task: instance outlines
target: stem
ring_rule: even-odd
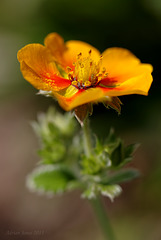
[[[96,215],[101,227],[102,227],[102,231],[104,232],[105,239],[108,240],[115,240],[115,239],[110,223],[105,209],[99,196],[96,199],[92,200],[90,200],[91,204],[92,204],[95,211]],[[84,146],[84,150],[87,157],[88,155],[88,157],[92,155],[92,144],[90,130],[89,125],[89,121],[87,117],[84,121],[83,128]]]
[[[115,240],[115,237],[112,229],[111,226],[110,222],[107,215],[106,210],[103,205],[103,202],[102,202],[100,197],[96,197],[98,198],[91,200],[91,202],[95,211],[97,218],[97,219],[99,222],[105,237],[105,239],[110,240]]]
[[[89,121],[87,117],[84,121],[83,128],[83,134],[84,140],[83,138],[84,142],[84,149],[86,156],[90,157],[89,156],[92,154],[92,145],[90,132],[89,123]]]

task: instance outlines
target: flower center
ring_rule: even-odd
[[[100,70],[102,56],[101,55],[100,60],[96,64],[91,57],[91,51],[90,49],[88,57],[83,58],[82,53],[78,54],[77,59],[77,61],[73,63],[74,67],[74,69],[75,70],[71,71],[71,68],[67,67],[68,73],[68,77],[71,81],[71,84],[77,88],[80,89],[84,89],[96,86],[97,85],[99,81],[105,73],[107,69],[103,69],[101,73]]]

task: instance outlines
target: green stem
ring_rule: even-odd
[[[92,146],[91,137],[89,125],[89,121],[87,117],[84,121],[83,128],[83,134],[84,140],[83,138],[84,142],[84,149],[86,156],[87,156],[89,157],[92,153]]]
[[[106,212],[106,209],[105,209],[101,200],[100,197],[96,197],[98,198],[91,200],[91,202],[95,211],[95,213],[102,229],[103,234],[104,232],[105,239],[110,240],[115,240],[115,237],[113,231],[111,227],[111,225]]]
[[[115,239],[110,223],[107,215],[106,210],[105,210],[101,200],[100,197],[95,198],[97,199],[91,200],[90,199],[91,204],[92,204],[99,222],[103,232],[106,240],[115,240]],[[87,157],[88,155],[88,157],[92,155],[92,144],[90,130],[89,125],[89,121],[87,117],[84,121],[83,127],[84,145],[84,150]]]

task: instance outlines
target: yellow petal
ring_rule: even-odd
[[[127,49],[119,48],[110,48],[106,50],[105,50],[102,55],[103,56],[102,61],[102,68],[105,67],[109,78],[114,78],[119,76],[121,81],[123,77],[131,74],[131,72],[134,72],[136,68],[140,63],[140,60],[128,50]]]
[[[98,62],[100,57],[100,52],[95,48],[89,44],[81,41],[77,41],[71,40],[72,41],[67,41],[66,44],[67,49],[64,53],[64,58],[67,63],[68,61],[68,65],[71,67],[74,65],[72,65],[77,59],[78,54],[82,53],[82,57],[85,58],[89,56],[89,52],[91,49],[91,57],[93,61]]]
[[[53,60],[53,58],[49,50],[45,47],[40,44],[30,44],[19,50],[19,51],[17,56],[21,66],[21,70],[23,75],[25,79],[31,83],[32,85],[38,89],[40,89],[48,91],[58,91],[65,88],[70,85],[70,81],[66,79],[61,78],[56,66]]]
[[[108,79],[110,80],[111,79],[117,87],[109,90],[105,89],[109,95],[110,94],[116,94],[113,96],[118,96],[126,94],[131,94],[136,93],[146,95],[148,94],[148,91],[153,80],[151,74],[153,70],[153,68],[151,64],[142,64],[139,59],[135,56],[128,50],[120,48],[109,48],[103,53],[103,57],[102,64],[105,68],[108,73],[107,85],[106,83],[106,79],[99,82],[101,83],[108,86]]]

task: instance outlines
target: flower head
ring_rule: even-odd
[[[18,51],[18,59],[20,63],[23,76],[28,81],[36,88],[44,91],[55,97],[63,109],[67,111],[84,106],[89,109],[89,104],[99,102],[110,103],[108,104],[119,110],[119,105],[120,103],[117,97],[118,96],[130,94],[138,94],[147,95],[152,81],[152,66],[149,64],[144,64],[128,50],[121,48],[110,48],[106,50],[101,54],[96,48],[84,42],[78,41],[69,41],[65,43],[61,36],[56,33],[51,33],[45,38],[44,45],[38,44],[30,44]]]

